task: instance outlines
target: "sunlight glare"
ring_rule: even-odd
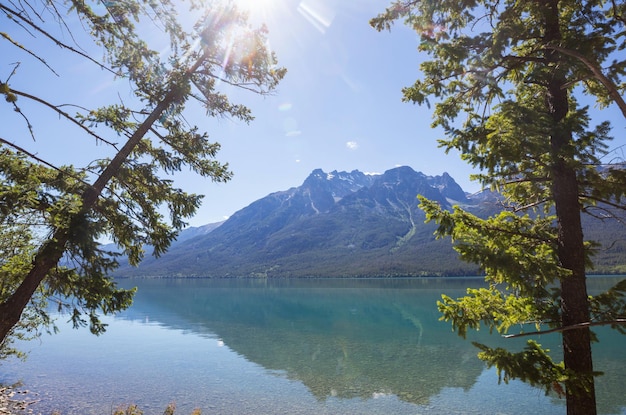
[[[240,9],[247,12],[252,16],[260,14],[267,14],[275,6],[276,0],[235,0],[235,2]]]

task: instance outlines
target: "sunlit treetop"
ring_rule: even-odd
[[[137,264],[145,254],[144,246],[149,245],[155,256],[162,254],[200,205],[203,196],[186,192],[175,186],[172,175],[187,169],[210,181],[228,181],[232,175],[227,164],[215,160],[220,144],[208,140],[208,132],[191,123],[186,115],[191,107],[203,109],[207,116],[233,118],[249,122],[252,118],[251,109],[228,96],[235,90],[262,95],[271,93],[284,75],[267,43],[266,28],[249,25],[246,15],[227,2],[209,1],[184,3],[165,0],[105,0],[87,3],[75,0],[60,4],[36,1],[13,2],[0,0],[1,42],[15,57],[28,56],[28,63],[0,68],[0,92],[6,100],[0,111],[18,117],[19,124],[7,137],[0,137],[0,199],[2,228],[22,226],[36,235],[15,249],[17,258],[29,257],[8,271],[2,281],[11,281],[0,293],[0,350],[35,293],[59,302],[59,307],[70,310],[75,325],[88,325],[95,334],[105,330],[96,312],[112,313],[130,306],[133,291],[118,290],[107,275],[118,266],[116,258],[124,254],[131,264]],[[85,86],[83,65],[100,69],[113,80],[124,80],[116,95],[104,94],[86,104],[82,102]],[[77,161],[73,166],[57,165],[37,149],[42,141],[66,148]],[[47,88],[36,87],[29,77],[20,76],[23,69],[33,76],[55,74]],[[86,155],[73,150],[73,142],[86,139],[95,144]],[[34,129],[35,120],[51,112],[49,129]],[[117,244],[115,252],[103,251],[98,241],[105,238]],[[62,97],[53,96],[60,87],[67,87]],[[53,49],[67,57],[66,61],[49,52]],[[197,16],[196,24],[190,22],[189,16]],[[42,306],[35,314],[46,312]]]

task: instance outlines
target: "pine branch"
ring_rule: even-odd
[[[13,148],[19,152],[36,161],[60,173],[71,177],[81,183],[87,187],[91,187],[92,185],[84,180],[80,177],[67,171],[60,168],[30,152],[22,147],[10,142],[4,138],[0,137],[0,142],[8,146]],[[110,192],[114,195],[116,193]]]
[[[588,199],[592,200],[596,202],[605,204],[616,209],[625,210],[626,212],[626,205],[615,203],[603,198],[599,198],[591,195],[585,194],[579,194],[579,198],[582,199]]]
[[[63,174],[68,174],[68,172],[59,168],[21,147],[13,143],[12,143],[5,139],[0,137],[0,142],[4,143],[4,144],[13,148],[19,152],[50,168],[59,172]],[[73,178],[87,186],[92,186],[80,178],[74,175],[72,175]]]
[[[626,324],[626,318],[619,318],[614,320],[593,322],[588,322],[580,323],[568,326],[555,328],[550,330],[529,332],[523,333],[504,335],[501,337],[508,338],[515,338],[527,336],[539,335],[566,331],[586,328],[594,326],[614,325],[619,324]]]

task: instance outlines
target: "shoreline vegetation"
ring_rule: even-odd
[[[231,280],[237,279],[244,280],[313,280],[317,279],[334,280],[347,280],[352,279],[357,280],[410,279],[479,279],[484,278],[484,275],[478,274],[454,275],[435,275],[431,274],[417,275],[397,275],[359,276],[355,275],[335,276],[292,276],[294,277],[278,276],[257,275],[227,276],[197,275],[126,275],[115,275],[111,277],[114,280],[131,280],[170,279],[174,280],[187,279],[192,280],[196,279]],[[622,277],[626,278],[626,273],[621,271],[613,273],[609,272],[588,273],[587,278],[616,277]]]

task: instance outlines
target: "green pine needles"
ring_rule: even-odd
[[[419,51],[425,56],[419,80],[403,90],[406,101],[433,106],[433,126],[442,128],[446,135],[439,143],[447,151],[456,151],[479,172],[474,177],[487,187],[500,192],[504,213],[481,219],[457,207],[450,213],[433,202],[419,198],[428,220],[438,224],[437,236],[451,238],[461,258],[481,266],[489,288],[470,289],[464,298],[454,299],[444,295],[438,305],[443,316],[461,336],[483,327],[505,334],[517,327],[533,327],[540,333],[560,333],[563,341],[563,362],[557,362],[533,339],[519,354],[481,344],[479,357],[497,368],[502,380],[519,379],[566,396],[568,414],[596,414],[591,343],[596,337],[589,327],[608,324],[623,332],[625,317],[624,282],[598,297],[589,297],[586,287],[587,271],[593,268],[593,252],[601,247],[584,237],[580,215],[589,214],[623,227],[625,215],[626,165],[618,153],[611,153],[610,123],[604,120],[594,125],[589,107],[580,103],[594,100],[598,107],[616,106],[626,118],[625,88],[626,6],[624,2],[559,0],[503,1],[436,0],[432,1],[397,1],[370,23],[378,30],[388,29],[399,18],[419,34]]]
[[[40,326],[52,327],[46,306],[51,301],[70,314],[75,326],[88,326],[95,335],[106,330],[98,315],[114,313],[131,305],[134,290],[120,290],[108,276],[118,265],[117,258],[124,256],[135,265],[144,257],[144,246],[152,246],[154,255],[161,255],[200,206],[203,196],[186,192],[174,184],[176,174],[187,169],[211,181],[226,182],[233,176],[227,165],[215,159],[220,146],[185,118],[186,111],[198,107],[209,117],[232,118],[247,122],[253,119],[250,108],[230,101],[224,88],[262,95],[271,93],[285,74],[267,45],[265,28],[250,27],[247,17],[227,2],[190,0],[186,4],[199,19],[195,25],[186,24],[185,3],[159,0],[48,3],[35,0],[17,3],[0,1],[0,17],[3,30],[1,39],[16,56],[29,56],[28,64],[15,64],[10,74],[1,76],[0,93],[5,96],[7,114],[18,114],[14,137],[0,137],[0,229],[6,237],[0,243],[0,353],[12,353],[11,340],[37,334]],[[67,59],[124,81],[117,99],[88,106],[70,103],[56,105],[41,91],[32,91],[27,77],[19,76],[22,70],[50,72],[62,80],[78,76],[59,63],[49,63],[50,47]],[[46,142],[64,142],[65,136],[90,139],[95,144],[85,163],[85,154],[76,154],[76,165],[57,165],[37,151],[27,150],[43,136],[34,121],[49,111],[65,129],[62,135],[45,135]],[[81,101],[80,87],[58,99]],[[105,252],[99,241],[111,240],[117,247]],[[22,39],[39,38],[36,50]],[[170,48],[163,52],[163,39]]]

